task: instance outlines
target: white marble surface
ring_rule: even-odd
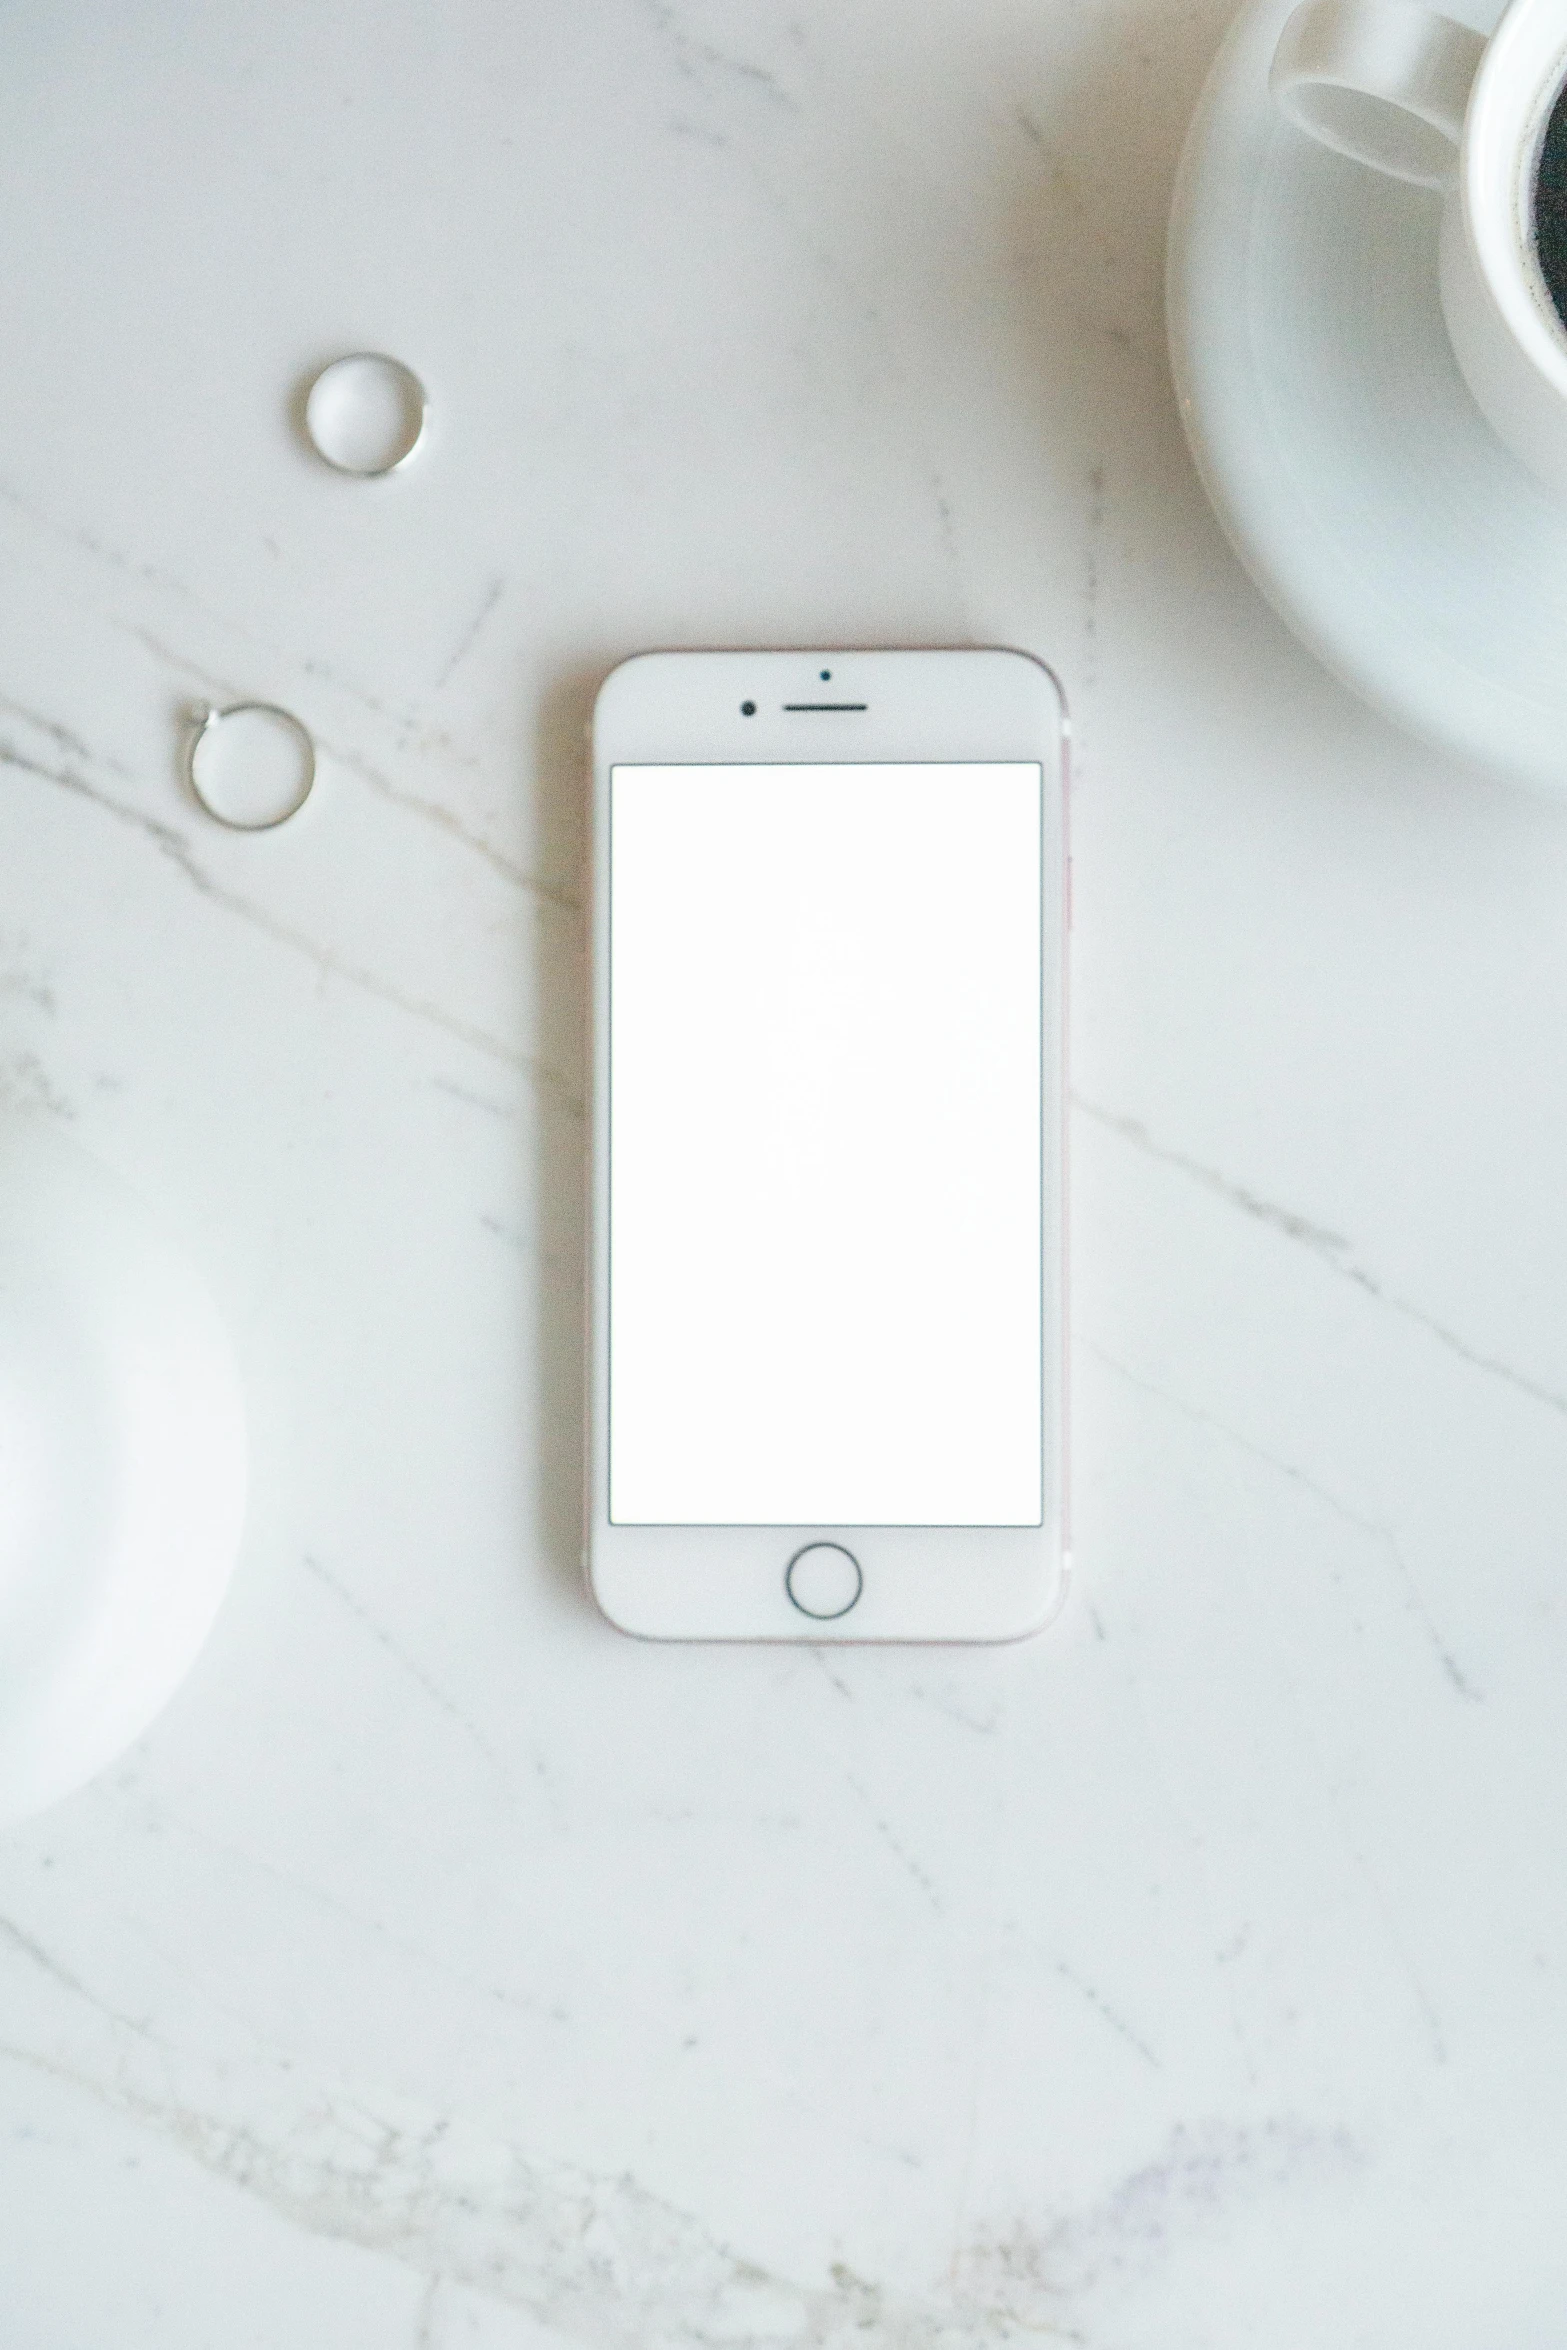
[[[35,0],[7,11],[0,109],[0,1073],[159,1202],[221,1299],[251,1402],[256,1498],[234,1592],[192,1681],[123,1767],[0,1847],[0,2340],[21,2350],[532,2350],[688,2343],[913,2350],[1057,2340],[1108,2350],[1544,2350],[1563,2330],[1567,1400],[1567,812],[1434,762],[1321,676],[1243,581],[1204,508],[1172,414],[1160,321],[1161,226],[1181,131],[1224,20],[1224,0],[614,1],[185,8]],[[1017,642],[1061,666],[1080,726],[1074,1039],[1078,1594],[1047,1640],[1004,1653],[698,1653],[629,1644],[578,1593],[581,730],[597,677],[647,644],[828,640]],[[326,746],[317,804],[275,838],[225,837],[180,796],[174,714],[193,694],[289,701]],[[411,359],[437,402],[431,443],[405,477],[368,487],[325,474],[290,431],[289,397],[312,362],[369,343]]]

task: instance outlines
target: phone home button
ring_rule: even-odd
[[[846,1615],[857,1603],[863,1590],[863,1577],[858,1560],[844,1546],[833,1542],[816,1542],[800,1548],[789,1561],[784,1583],[791,1602],[802,1614],[822,1622]]]

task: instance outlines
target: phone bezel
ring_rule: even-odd
[[[1066,1020],[1068,901],[1068,718],[1055,675],[1032,655],[1000,648],[922,650],[644,653],[618,666],[601,686],[593,716],[590,884],[592,1072],[589,1166],[588,1371],[584,1568],[594,1602],[614,1626],[637,1637],[690,1640],[999,1642],[1038,1631],[1060,1608],[1070,1569],[1066,1425]],[[1030,760],[1042,766],[1045,1007],[1043,1046],[1045,1340],[1044,1525],[1027,1527],[679,1527],[614,1524],[608,1516],[608,1074],[609,978],[607,888],[610,769],[619,764]],[[788,1559],[811,1541],[840,1542],[859,1560],[865,1583],[859,1602],[842,1618],[807,1618],[791,1603],[783,1583]]]

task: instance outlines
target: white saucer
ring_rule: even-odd
[[[193,1269],[158,1231],[142,1205],[97,1163],[41,1120],[0,1119],[0,1824],[35,1812],[93,1776],[145,1729],[187,1673],[210,1627],[233,1567],[241,1529],[246,1479],[245,1429],[237,1375],[214,1305]]]
[[[1170,224],[1166,296],[1172,363],[1185,427],[1205,489],[1243,564],[1292,629],[1329,669],[1403,727],[1461,756],[1557,791],[1567,791],[1567,500],[1554,500],[1496,441],[1456,371],[1436,292],[1440,198],[1335,155],[1281,119],[1267,92],[1267,67],[1293,0],[1253,0],[1239,15],[1215,62],[1187,138]],[[1501,9],[1482,0],[1468,20],[1488,32]]]

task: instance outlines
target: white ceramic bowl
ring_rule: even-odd
[[[1219,51],[1191,125],[1172,206],[1167,279],[1170,350],[1182,420],[1206,491],[1239,557],[1290,627],[1333,672],[1409,731],[1467,760],[1567,796],[1567,499],[1545,489],[1495,437],[1458,372],[1437,292],[1441,198],[1332,153],[1286,120],[1269,93],[1269,67],[1293,0],[1246,0]],[[1481,30],[1499,14],[1498,0],[1465,1]]]
[[[233,1567],[243,1520],[247,1460],[243,1408],[234,1362],[210,1295],[137,1199],[85,1153],[40,1119],[0,1119],[0,1823],[17,1820],[58,1799],[105,1767],[149,1725],[185,1676],[210,1628]]]

